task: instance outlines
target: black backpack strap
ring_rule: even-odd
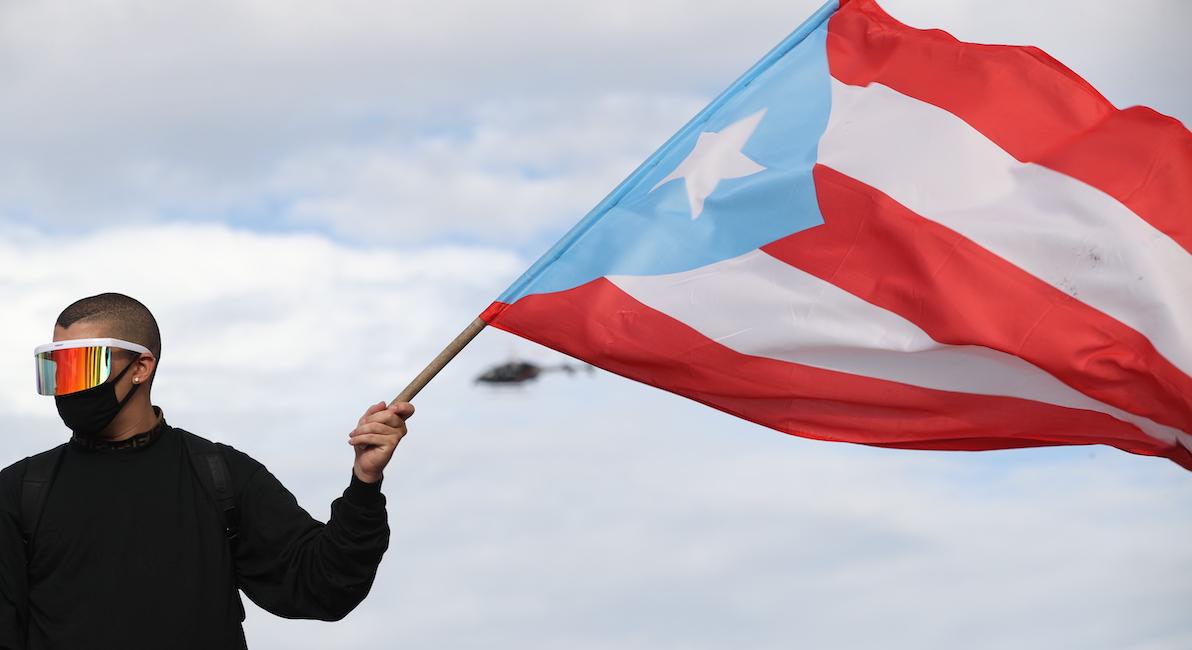
[[[191,464],[200,481],[219,507],[221,514],[225,537],[231,542],[235,541],[239,535],[240,514],[231,474],[224,456],[219,450],[216,444],[206,439],[180,429]]]
[[[20,520],[22,534],[27,549],[31,549],[51,487],[65,453],[66,445],[64,444],[50,450],[28,458],[27,457],[20,498],[21,507]]]
[[[200,482],[219,507],[225,536],[232,558],[229,568],[233,593],[233,601],[238,609],[240,622],[246,618],[243,603],[240,597],[234,559],[240,523],[240,512],[230,470],[225,457],[214,442],[181,429],[176,429],[181,435],[192,467]]]

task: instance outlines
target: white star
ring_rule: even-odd
[[[764,109],[736,122],[719,132],[701,132],[693,150],[670,174],[651,189],[652,191],[672,180],[684,177],[693,220],[698,218],[703,209],[705,199],[712,194],[722,180],[749,176],[767,169],[744,155],[741,151],[767,112]]]

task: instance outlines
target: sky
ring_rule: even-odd
[[[153,309],[163,330],[163,354],[153,397],[172,424],[235,446],[266,464],[320,520],[348,480],[353,455],[345,437],[367,405],[389,398],[545,249],[695,112],[813,11],[820,2],[799,0],[549,2],[545,0],[295,3],[255,0],[154,3],[142,0],[0,0],[0,290],[6,317],[0,344],[0,467],[57,444],[67,435],[50,400],[35,395],[29,353],[51,337],[54,316],[78,297],[111,290],[133,295]],[[560,355],[500,332],[487,331],[415,401],[418,410],[385,478],[393,537],[370,598],[341,623],[280,620],[250,605],[245,627],[256,649],[351,647],[404,648],[1066,648],[1159,650],[1192,647],[1192,479],[1172,463],[1100,447],[961,453],[886,450],[792,438],[610,374],[550,375],[522,390],[486,390],[471,381],[488,366],[513,357],[558,364]],[[1192,45],[1185,36],[1192,5],[1184,0],[1121,2],[998,0],[885,0],[889,13],[918,28],[939,27],[967,41],[1037,45],[1082,75],[1119,107],[1142,104],[1192,124]]]

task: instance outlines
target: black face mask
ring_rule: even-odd
[[[137,382],[122,401],[117,399],[115,385],[128,370],[135,364],[135,359],[113,379],[89,389],[55,397],[58,412],[64,423],[78,437],[95,437],[111,423],[140,386]]]

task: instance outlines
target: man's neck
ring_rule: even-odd
[[[156,428],[160,418],[147,399],[145,400],[134,400],[127,404],[110,424],[99,434],[99,438],[113,442],[121,441]]]

